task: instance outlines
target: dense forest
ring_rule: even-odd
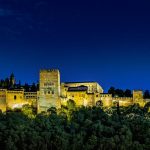
[[[144,108],[140,108],[137,104],[125,108],[117,106],[112,108],[92,107],[83,107],[77,108],[72,100],[67,102],[67,106],[62,106],[62,108],[58,110],[52,107],[46,112],[36,115],[34,110],[30,107],[26,105],[21,110],[17,109],[13,111],[6,112],[6,114],[0,113],[0,148],[8,150],[49,150],[90,150],[127,150],[125,149],[134,150],[150,150],[150,122],[149,103]]]

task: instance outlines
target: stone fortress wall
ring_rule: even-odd
[[[27,104],[35,106],[37,101],[37,92],[24,92],[24,90],[14,90],[0,89],[0,110],[1,108],[2,112],[5,112],[7,110],[17,108],[21,108],[22,106]]]
[[[111,94],[105,93],[103,92],[103,88],[96,82],[68,82],[60,83],[60,75],[59,70],[55,69],[50,69],[46,70],[41,70],[39,75],[40,81],[39,91],[35,92],[24,92],[24,90],[14,90],[0,89],[0,109],[4,112],[9,109],[20,108],[24,105],[27,104],[31,105],[37,108],[38,113],[43,112],[41,111],[46,111],[51,107],[61,108],[61,105],[66,105],[68,100],[74,100],[77,106],[91,106],[102,105],[105,107],[110,107],[119,103],[120,106],[127,106],[135,104],[133,103],[138,103],[139,105],[143,107],[148,100],[143,98],[143,92],[139,90],[134,90],[133,93],[133,97],[114,97],[113,98]]]

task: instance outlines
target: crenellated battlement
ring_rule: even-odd
[[[44,72],[59,72],[59,70],[57,69],[42,69],[39,71],[43,73]]]
[[[113,97],[114,100],[133,100],[133,97]]]

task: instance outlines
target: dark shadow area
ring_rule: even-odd
[[[107,150],[109,149],[114,150],[118,149],[119,150],[131,149],[138,150],[148,150],[150,146],[150,122],[149,103],[143,108],[139,107],[139,105],[135,105],[127,107],[119,107],[119,105],[113,107],[108,109],[99,106],[93,107],[76,107],[74,102],[71,99],[67,104],[67,106],[62,106],[60,110],[53,107],[46,112],[36,115],[34,110],[29,106],[25,106],[20,110],[7,111],[4,115],[1,111],[0,116],[0,149],[13,149],[17,150],[21,149],[25,150],[27,149],[38,150],[36,149],[45,150],[54,150],[52,149],[61,150],[77,150],[81,149],[86,150]]]

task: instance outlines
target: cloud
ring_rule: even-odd
[[[2,8],[0,8],[0,16],[9,16],[13,15],[13,12],[10,10]]]

